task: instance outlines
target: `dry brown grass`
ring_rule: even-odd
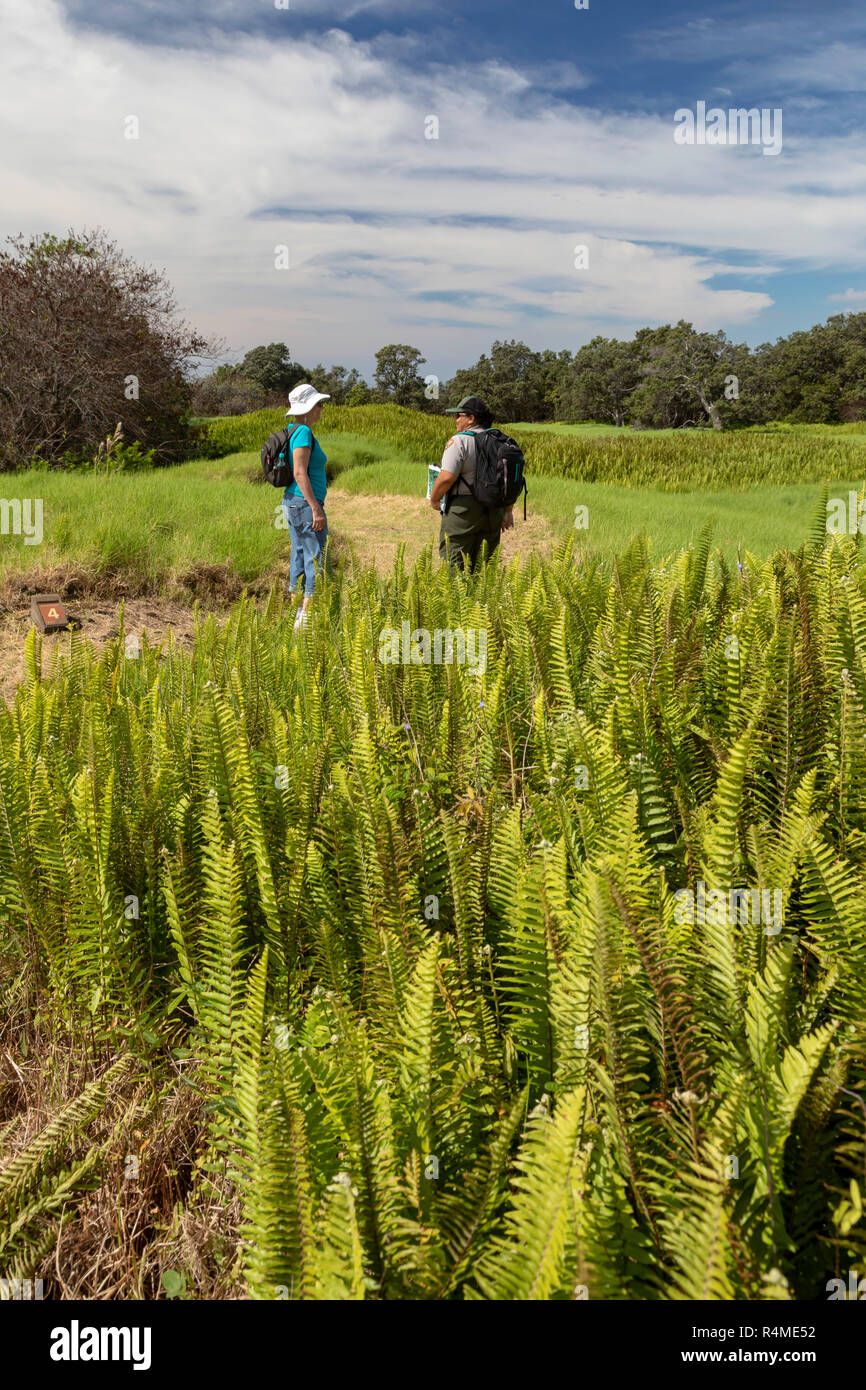
[[[154,644],[166,641],[169,635],[184,648],[191,649],[196,615],[191,607],[180,602],[158,599],[126,599],[124,603],[124,623],[127,634],[147,632],[149,641]],[[21,610],[0,617],[0,696],[10,700],[24,673],[24,642],[31,627],[28,598]],[[119,633],[120,605],[118,601],[89,597],[78,601],[67,601],[69,613],[80,623],[82,632],[99,647]],[[46,634],[43,638],[43,670],[50,674],[55,655],[69,645],[67,634]]]
[[[228,1177],[202,1170],[207,1127],[202,1094],[180,1079],[181,1065],[191,1081],[196,1079],[195,1063],[162,1062],[153,1070],[143,1061],[130,1056],[123,1077],[111,1085],[106,1103],[93,1120],[70,1133],[60,1158],[52,1161],[51,1173],[74,1164],[99,1149],[91,1181],[72,1189],[62,1212],[47,1215],[38,1225],[47,1248],[32,1276],[42,1280],[45,1299],[152,1299],[165,1296],[161,1278],[166,1269],[185,1272],[190,1296],[207,1299],[243,1296],[239,1273],[239,1199]],[[94,1052],[92,1040],[80,1030],[37,1025],[38,1007],[23,983],[6,998],[6,1022],[0,1038],[0,1175],[60,1117],[67,1106],[124,1055],[109,1043]],[[132,1176],[129,1159],[138,1160],[137,1176]]]
[[[380,496],[350,494],[333,487],[329,492],[326,505],[330,528],[338,538],[344,538],[361,566],[372,565],[383,575],[391,569],[399,545],[405,542],[407,562],[412,563],[426,546],[434,544],[434,553],[438,558],[439,517],[423,498],[384,495]],[[532,553],[546,556],[551,550],[552,536],[549,524],[543,516],[531,513],[525,522],[519,512],[514,529],[502,533],[501,547],[503,563]]]
[[[167,595],[141,593],[141,587],[130,575],[90,574],[81,567],[34,569],[8,579],[0,589],[0,698],[10,700],[24,673],[24,643],[30,628],[30,594],[37,592],[59,593],[86,636],[98,647],[117,635],[122,600],[126,633],[146,633],[152,645],[166,641],[170,633],[184,648],[190,648],[195,625],[194,604],[221,617],[244,592],[258,598],[265,596],[273,583],[288,585],[288,561],[282,561],[253,584],[245,585],[228,559],[219,563],[199,562],[191,564],[176,576]],[[327,504],[333,559],[352,568],[373,565],[381,575],[390,571],[399,545],[405,543],[407,562],[411,564],[424,548],[434,544],[434,562],[438,564],[438,518],[423,498],[357,495],[330,489]],[[514,529],[503,533],[501,544],[502,561],[550,552],[553,537],[546,519],[532,514],[525,523],[520,516]],[[43,670],[51,672],[54,653],[69,641],[63,633],[43,637]]]

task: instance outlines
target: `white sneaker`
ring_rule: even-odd
[[[309,621],[309,611],[303,608],[297,615],[294,624],[294,631],[296,632],[307,625]]]

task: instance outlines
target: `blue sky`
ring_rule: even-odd
[[[575,348],[597,333],[628,337],[639,325],[687,319],[754,345],[841,312],[866,308],[866,181],[862,105],[866,73],[866,10],[844,3],[821,7],[795,0],[765,5],[591,0],[584,11],[568,0],[535,3],[353,0],[215,0],[197,5],[171,0],[0,0],[0,222],[3,234],[104,225],[129,255],[164,267],[187,319],[227,341],[231,359],[259,341],[285,340],[300,361],[356,364],[369,376],[376,348],[392,340],[420,347],[431,371],[445,378],[502,337],[521,337],[534,347]],[[674,141],[675,111],[714,107],[782,110],[781,152],[766,156],[759,144],[688,145]]]

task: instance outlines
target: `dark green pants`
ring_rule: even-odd
[[[457,496],[452,500],[448,511],[441,519],[439,553],[455,569],[474,568],[482,543],[487,541],[488,553],[492,555],[499,543],[504,509],[488,509],[470,496]]]

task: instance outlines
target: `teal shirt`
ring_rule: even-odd
[[[327,493],[326,465],[327,457],[318,442],[314,440],[310,426],[300,425],[295,429],[290,441],[294,462],[294,449],[312,447],[308,465],[309,476],[314,495],[319,502],[323,504]],[[285,490],[284,497],[303,497],[303,494],[294,480]]]

